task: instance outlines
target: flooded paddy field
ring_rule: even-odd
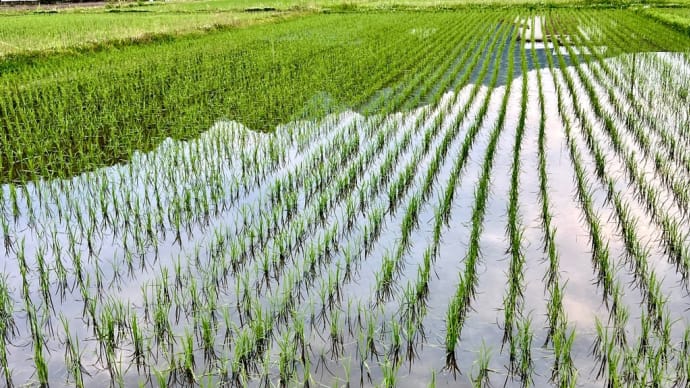
[[[120,162],[57,178],[8,150],[2,160],[25,170],[12,170],[12,177],[24,177],[34,167],[33,179],[6,181],[0,188],[0,257],[0,379],[8,386],[504,386],[686,386],[690,380],[689,250],[690,122],[690,38],[625,12],[565,10],[551,13],[481,11],[415,15],[422,21],[406,21],[389,43],[393,47],[418,39],[419,51],[390,64],[410,68],[400,77],[379,76],[385,86],[372,91],[356,105],[339,109],[335,93],[320,92],[308,102],[323,115],[288,119],[269,132],[258,132],[230,116],[190,139],[167,139]],[[0,100],[4,122],[10,127],[25,120],[32,96],[10,78],[1,84],[15,94]],[[285,22],[280,37],[287,40],[301,37]],[[458,22],[437,26],[437,17]]]

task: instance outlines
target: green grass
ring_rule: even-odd
[[[0,59],[5,56],[24,54],[44,54],[54,51],[64,51],[96,47],[100,45],[112,45],[120,41],[145,41],[159,35],[177,35],[225,27],[236,27],[273,19],[284,13],[280,12],[252,13],[231,11],[217,12],[182,13],[150,12],[146,9],[135,12],[125,12],[118,9],[106,9],[101,12],[92,12],[84,13],[68,12],[36,14],[0,15]]]
[[[52,4],[45,4],[31,9],[0,7],[0,57],[11,55],[71,50],[111,45],[118,42],[143,41],[159,35],[177,35],[212,29],[244,26],[261,21],[270,21],[280,16],[318,12],[366,11],[385,9],[433,9],[467,7],[495,7],[520,5],[532,7],[567,6],[616,6],[632,4],[637,2],[611,2],[607,1],[589,2],[582,0],[551,0],[547,1],[527,0],[280,0],[276,1],[254,0],[179,0],[166,2],[113,2],[101,7],[78,7],[62,8]],[[688,8],[652,8],[642,11],[651,17],[685,31],[690,31],[690,16]]]
[[[273,7],[277,9],[307,8],[341,9],[348,10],[359,8],[384,8],[407,7],[423,8],[432,7],[485,6],[512,6],[519,5],[546,6],[554,5],[558,6],[565,5],[625,6],[637,4],[688,4],[687,0],[673,1],[661,0],[652,2],[636,0],[598,0],[594,1],[574,0],[546,0],[542,1],[534,0],[278,0],[274,1],[262,0],[206,0],[198,1],[180,0],[158,6],[165,9],[202,10],[222,10],[226,9],[243,10],[247,8]]]
[[[690,8],[648,8],[641,11],[643,14],[648,16],[652,19],[672,27],[689,35],[690,35]]]

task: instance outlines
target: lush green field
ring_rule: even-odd
[[[462,5],[466,3],[457,1],[444,2],[410,1],[387,2],[378,0],[361,0],[344,2],[340,0],[288,0],[265,2],[254,0],[218,0],[184,1],[164,2],[114,2],[98,7],[87,7],[61,8],[57,5],[46,4],[33,9],[13,9],[9,7],[0,8],[0,58],[9,55],[43,54],[53,51],[65,51],[139,40],[148,40],[159,35],[178,35],[224,27],[246,26],[256,21],[269,21],[278,16],[298,15],[320,11],[337,11],[362,9],[400,7],[437,7]],[[265,8],[272,10],[261,11]]]
[[[205,0],[197,1],[177,0],[166,2],[114,2],[98,7],[79,7],[61,8],[57,5],[45,4],[32,9],[0,8],[0,57],[11,55],[89,48],[116,43],[150,39],[159,35],[176,35],[227,27],[245,26],[257,21],[269,21],[277,17],[293,16],[316,12],[368,11],[386,9],[420,9],[499,6],[511,5],[535,7],[559,6],[634,6],[635,2],[586,2],[578,0],[553,0],[539,2],[532,0],[364,0],[285,0],[268,2],[257,0]],[[686,31],[690,23],[687,8],[645,8],[644,13]]]
[[[306,114],[313,118],[340,106],[358,108],[379,90],[409,73],[413,64],[408,62],[408,55],[420,50],[428,41],[423,35],[408,33],[413,29],[433,29],[440,23],[457,23],[455,14],[429,14],[418,22],[409,14],[324,15],[301,18],[295,21],[194,37],[77,56],[65,55],[34,60],[30,66],[23,61],[7,62],[0,78],[0,89],[8,92],[0,95],[0,105],[4,152],[0,164],[5,180],[20,180],[41,176],[67,176],[127,159],[134,150],[149,150],[166,137],[186,138],[198,135],[220,118],[237,120],[254,129],[271,130],[279,123],[299,118]]]
[[[14,11],[0,8],[0,58],[9,55],[43,55],[56,51],[67,51],[71,49],[90,48],[116,43],[145,41],[160,35],[173,36],[205,31],[214,29],[246,26],[260,22],[267,22],[291,15],[304,13],[304,10],[280,10],[265,12],[245,12],[243,8],[229,8],[219,7],[207,8],[195,3],[198,8],[187,7],[187,3],[172,3],[158,4],[154,3],[126,4],[121,6],[115,5],[93,8],[85,8],[51,9],[49,5],[34,11]]]
[[[690,155],[690,36],[638,9],[467,7],[459,10],[378,8],[382,2],[340,6],[299,4],[299,14],[232,28],[42,55],[13,55],[0,61],[0,380],[6,386],[394,386],[658,386],[690,385]],[[258,2],[257,1],[159,4],[162,21],[173,14],[222,7],[226,16]],[[111,14],[93,9],[85,13],[106,30]],[[134,28],[149,31],[145,15],[130,14]],[[83,27],[66,46],[80,47],[90,29]],[[27,24],[44,15],[23,14]],[[188,19],[190,31],[202,21]]]
[[[673,27],[690,35],[690,8],[649,8],[643,10],[643,13],[658,21]]]

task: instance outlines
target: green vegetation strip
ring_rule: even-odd
[[[166,137],[191,138],[204,131],[220,118],[236,120],[256,130],[272,130],[280,123],[303,117],[316,118],[341,107],[358,108],[374,91],[385,88],[391,79],[404,76],[409,69],[397,61],[406,54],[418,52],[443,35],[439,26],[453,25],[455,15],[447,13],[426,13],[414,18],[396,14],[324,15],[246,29],[121,49],[76,57],[59,55],[0,75],[0,124],[5,129],[0,136],[2,151],[0,165],[3,181],[21,182],[39,177],[64,177],[129,159],[134,150],[148,151]]]

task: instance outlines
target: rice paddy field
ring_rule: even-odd
[[[0,369],[0,385],[48,387],[285,386],[429,386],[686,387],[690,382],[690,35],[642,12],[626,9],[507,7],[355,10],[320,10],[259,24],[103,48],[41,55],[22,50],[0,61]]]

